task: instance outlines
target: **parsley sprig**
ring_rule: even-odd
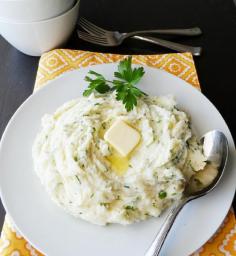
[[[91,78],[91,76],[86,76],[85,81],[89,82],[88,88],[84,91],[83,96],[89,96],[92,92],[96,91],[102,94],[106,93],[110,91],[116,91],[116,99],[124,104],[127,111],[131,111],[137,104],[137,99],[143,95],[147,95],[145,93],[135,86],[135,85],[139,83],[145,72],[143,67],[132,68],[132,58],[130,55],[129,57],[120,62],[118,66],[118,71],[114,73],[115,79],[111,81],[106,79],[104,76],[94,71],[90,71],[87,73],[91,75],[95,78]]]
[[[112,82],[105,79],[105,77],[98,73],[94,71],[91,70],[87,73],[96,77],[95,78],[95,79],[90,78],[92,77],[87,76],[85,77],[85,81],[89,82],[89,86],[88,87],[83,93],[84,96],[88,96],[95,90],[100,93],[102,94],[107,92],[111,90],[111,87],[107,84]]]

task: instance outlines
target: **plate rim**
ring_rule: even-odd
[[[116,66],[118,62],[112,63],[106,63],[93,65],[86,67],[82,67],[78,69],[72,70],[67,71],[53,79],[46,82],[43,86],[38,88],[34,91],[33,91],[31,95],[23,101],[11,117],[7,124],[1,137],[0,144],[0,155],[2,154],[4,142],[5,142],[8,131],[12,125],[15,119],[19,112],[20,112],[24,109],[25,105],[33,99],[37,95],[45,91],[50,90],[47,88],[54,86],[56,87],[56,81],[71,75],[73,73],[77,73],[87,69],[93,69],[93,67],[102,66]],[[154,70],[158,70],[159,72],[167,74],[167,75],[175,78],[181,80],[181,82],[186,84],[186,85],[190,86],[191,90],[194,90],[207,100],[208,104],[209,104],[215,109],[222,119],[227,127],[230,135],[232,139],[232,145],[235,150],[235,145],[233,137],[227,124],[224,118],[221,113],[216,107],[202,92],[202,91],[195,87],[191,84],[177,76],[174,75],[164,70],[146,65],[140,65],[134,64],[134,66],[142,66],[146,68]],[[15,222],[11,215],[11,214],[8,210],[7,204],[3,195],[4,193],[0,184],[0,195],[2,202],[7,214],[10,218],[17,230],[22,234],[21,230]],[[217,230],[223,222],[231,207],[235,192],[232,196],[231,204],[227,209],[226,213],[225,213],[221,223],[216,227],[212,236],[214,235]],[[31,239],[28,239],[28,237],[22,236],[39,251],[45,254],[38,246],[31,242]],[[202,246],[212,237],[210,237],[200,246]],[[236,190],[236,184],[235,187]]]

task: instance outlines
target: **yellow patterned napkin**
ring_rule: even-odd
[[[35,89],[45,85],[48,81],[52,80],[65,72],[87,66],[97,64],[117,62],[125,57],[124,55],[96,53],[84,51],[68,50],[59,49],[47,53],[42,56],[40,60],[38,72],[36,80]],[[192,56],[190,53],[176,54],[152,55],[137,55],[133,56],[134,63],[146,65],[162,69],[172,74],[177,76],[186,81],[196,88],[200,89],[200,87],[197,75]],[[216,233],[205,245],[191,256],[236,256],[236,222],[233,210],[230,210],[226,218],[221,226]],[[1,236],[0,245],[0,255],[3,256],[44,256],[34,249],[19,233],[14,227],[14,226],[7,215],[6,217]],[[67,256],[73,256],[71,255],[64,255]]]

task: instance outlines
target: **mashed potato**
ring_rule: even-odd
[[[139,99],[137,107],[131,112],[126,111],[123,104],[115,99],[115,94],[97,95],[93,94],[89,97],[82,97],[64,104],[52,115],[45,115],[42,120],[42,131],[38,134],[33,147],[33,158],[36,172],[51,198],[73,216],[78,217],[93,223],[103,225],[107,223],[114,223],[127,224],[146,219],[151,216],[159,216],[163,210],[182,197],[185,186],[191,177],[205,166],[205,158],[202,153],[202,147],[197,141],[190,128],[190,122],[186,113],[177,109],[175,100],[171,96],[163,97],[153,97],[147,96]],[[128,157],[121,157],[104,139],[104,132],[119,118],[140,132],[141,141]]]

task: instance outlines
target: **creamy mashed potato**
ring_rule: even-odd
[[[127,224],[146,219],[151,216],[158,217],[163,210],[182,197],[185,186],[189,179],[205,166],[205,158],[202,153],[202,147],[197,141],[191,130],[189,118],[185,112],[178,110],[175,100],[171,96],[161,97],[155,97],[147,96],[139,99],[137,107],[131,112],[126,111],[123,104],[115,99],[115,94],[97,95],[93,94],[89,97],[82,97],[64,104],[53,115],[45,115],[42,119],[42,131],[38,134],[33,147],[33,158],[36,172],[51,198],[73,216],[78,217],[93,223],[103,225],[107,223],[114,223]],[[140,133],[141,139],[136,148],[126,157],[120,156],[104,139],[104,133],[117,119],[121,119],[134,128]]]

